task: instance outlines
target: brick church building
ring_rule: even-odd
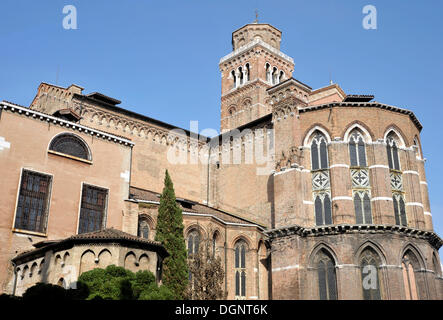
[[[443,278],[438,250],[443,242],[433,229],[420,137],[422,125],[412,111],[374,101],[374,96],[347,94],[335,83],[316,90],[293,77],[294,59],[280,51],[281,31],[268,24],[252,23],[232,32],[232,53],[221,58],[219,65],[222,78],[220,135],[211,139],[120,107],[121,101],[97,92],[85,94],[79,85],[64,87],[41,83],[29,108],[5,101],[0,102],[0,268],[0,292],[20,295],[39,280],[72,288],[81,272],[114,264],[133,270],[150,270],[158,276],[162,261],[168,254],[160,243],[154,241],[159,200],[166,168],[170,172],[179,204],[182,209],[188,251],[195,252],[202,237],[210,237],[215,254],[220,255],[225,271],[224,287],[230,299],[443,299]]]

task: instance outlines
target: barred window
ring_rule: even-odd
[[[356,218],[356,223],[359,224],[372,224],[371,202],[370,199],[369,191],[363,191],[357,192],[358,191],[354,192],[354,203]]]
[[[360,264],[362,284],[363,294],[363,300],[381,300],[381,294],[379,276],[379,270],[381,263],[381,261],[377,253],[371,248],[366,248],[363,252],[360,258]]]
[[[55,137],[50,143],[49,150],[83,159],[87,160],[91,160],[91,156],[87,144],[81,139],[75,135],[66,133],[67,134],[61,134]]]
[[[79,227],[78,234],[84,233],[98,231],[104,228],[107,202],[108,190],[84,184],[82,191],[82,197],[80,215]]]
[[[52,179],[50,176],[26,170],[23,170],[22,175],[14,227],[15,229],[19,229],[43,233],[46,233],[50,195],[51,183]]]
[[[192,230],[188,235],[188,256],[192,256],[194,254],[198,253],[199,249],[200,239],[200,235],[198,231],[196,230]]]
[[[406,214],[404,197],[403,195],[399,193],[400,194],[395,193],[397,194],[393,194],[393,203],[394,209],[395,221],[396,225],[408,226],[407,225],[407,219]]]
[[[315,210],[315,217],[316,225],[318,226],[327,225],[331,225],[332,223],[332,215],[331,202],[330,197],[328,193],[319,193],[321,194],[317,194],[315,200],[314,204]]]
[[[364,139],[362,135],[359,131],[356,130],[355,129],[351,135],[349,142],[350,162],[352,167],[366,167],[367,165],[366,160],[366,156]]]
[[[235,295],[237,299],[244,299],[246,296],[246,257],[247,245],[244,240],[239,240],[235,245]]]
[[[321,250],[318,254],[316,258],[316,264],[318,281],[319,297],[320,300],[337,300],[337,294],[336,275],[335,264],[334,260],[330,254],[326,250]]]
[[[145,239],[149,239],[149,225],[147,219],[143,217],[140,217],[138,223],[138,237],[141,237]]]

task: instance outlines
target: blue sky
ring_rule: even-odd
[[[39,1],[1,0],[0,39],[0,98],[29,106],[41,81],[67,86],[73,83],[83,86],[86,93],[98,91],[123,101],[121,106],[163,121],[189,129],[189,120],[198,120],[201,128],[219,128],[220,114],[220,74],[218,68],[219,59],[231,51],[231,32],[256,18],[254,12],[258,7],[260,22],[270,23],[283,31],[282,51],[295,59],[294,77],[314,88],[328,85],[330,77],[348,93],[374,94],[377,101],[412,110],[424,126],[421,137],[425,156],[434,226],[439,235],[443,235],[443,204],[442,189],[443,168],[438,161],[443,156],[442,143],[439,139],[443,112],[440,96],[443,88],[443,42],[442,1],[311,0],[269,1],[262,0],[242,1],[227,0],[145,1],[138,0],[120,1],[103,0],[85,1]],[[362,26],[362,8],[369,3],[377,8],[378,30],[365,30]],[[65,30],[62,26],[63,15],[62,10],[65,5],[73,5],[77,8],[78,30]]]

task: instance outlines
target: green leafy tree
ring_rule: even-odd
[[[104,269],[98,268],[82,273],[78,279],[78,282],[87,286],[89,290],[89,294],[87,300],[95,299],[118,300],[129,300],[134,298],[132,290],[132,283],[136,278],[135,274],[129,270],[114,265],[110,265]]]
[[[169,300],[174,298],[172,291],[163,286],[158,287],[153,273],[149,271],[139,271],[135,273],[122,267],[118,267],[114,265],[110,265],[105,269],[98,268],[82,273],[78,280],[77,287],[82,289],[79,294],[87,291],[87,295],[83,295],[83,299],[92,300],[152,300]],[[71,295],[75,300],[75,295]]]
[[[157,227],[155,240],[161,242],[169,253],[169,257],[165,258],[163,265],[163,275],[162,280],[164,285],[170,289],[174,294],[174,299],[183,299],[188,283],[188,277],[187,254],[185,242],[183,234],[184,229],[182,211],[176,202],[175,194],[172,181],[166,169],[163,193],[161,195],[157,221]]]

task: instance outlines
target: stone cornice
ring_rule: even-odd
[[[4,101],[0,102],[0,108],[6,111],[10,111],[31,118],[49,123],[56,124],[70,129],[70,130],[82,132],[102,139],[132,147],[134,143],[127,139],[108,133],[82,125],[59,118],[43,113],[21,106]]]
[[[435,233],[431,231],[419,230],[417,229],[394,225],[359,225],[345,224],[343,225],[337,225],[321,226],[313,228],[307,228],[296,225],[274,229],[269,230],[264,232],[269,236],[270,239],[274,239],[296,235],[303,237],[309,237],[335,235],[349,233],[386,233],[388,232],[421,239],[427,240],[432,246],[438,250],[443,244],[443,240]]]
[[[221,64],[225,63],[231,59],[249,50],[258,45],[262,46],[262,47],[286,61],[291,64],[294,64],[294,59],[289,56],[285,54],[279,50],[266,43],[260,39],[256,39],[241,47],[227,55],[221,58],[219,64]]]

